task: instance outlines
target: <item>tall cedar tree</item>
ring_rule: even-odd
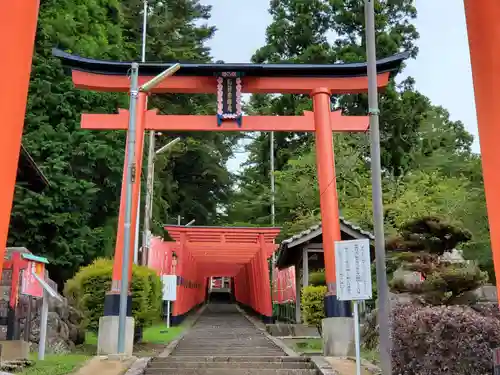
[[[269,11],[274,20],[267,29],[267,44],[258,50],[253,57],[254,62],[331,63],[354,62],[365,61],[363,1],[357,0],[271,0]],[[443,147],[450,154],[469,157],[472,138],[465,130],[462,122],[451,122],[447,112],[441,108],[433,106],[429,99],[415,91],[413,79],[409,78],[397,86],[393,81],[381,98],[381,130],[382,164],[389,177],[398,179],[434,157]],[[258,220],[270,223],[269,196],[269,135],[262,133],[248,144],[249,158],[242,174],[238,190],[229,209],[229,219],[241,222]],[[376,2],[376,36],[378,57],[383,58],[406,50],[414,58],[418,52],[415,42],[419,36],[412,22],[417,16],[413,0],[384,0]],[[300,115],[304,110],[312,108],[310,97],[301,95],[253,95],[246,111],[253,113],[284,115]],[[276,170],[281,171],[292,161],[311,151],[313,138],[308,134],[277,133],[275,138]],[[367,135],[354,135],[336,137],[335,154],[356,154],[362,160],[369,156]],[[367,95],[347,95],[332,98],[333,105],[343,110],[346,115],[365,115],[367,111]],[[277,206],[278,222],[283,223],[303,215],[288,207],[282,210]],[[434,122],[433,129],[443,129],[450,137],[436,137],[425,128],[429,122]],[[339,175],[339,184],[354,179]],[[317,213],[317,207],[309,207],[309,211]],[[422,135],[428,135],[431,139],[424,139]],[[341,146],[351,150],[338,150]],[[367,170],[368,164],[361,169]],[[341,162],[337,156],[337,164]]]

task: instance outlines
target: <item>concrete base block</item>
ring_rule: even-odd
[[[0,340],[1,352],[1,361],[9,361],[25,359],[29,359],[30,347],[29,342],[22,340]]]
[[[349,317],[334,317],[323,319],[322,323],[323,345],[323,352],[324,356],[333,357],[342,357],[355,356],[354,319]]]
[[[99,322],[98,341],[98,355],[108,355],[117,354],[118,348],[118,338],[119,316],[105,316],[100,318]],[[125,356],[132,356],[133,352],[134,336],[134,318],[128,316],[126,319],[125,346]]]
[[[270,324],[266,326],[267,332],[273,336],[277,337],[292,336],[304,336],[319,337],[319,333],[317,327],[310,327],[305,325],[299,324],[275,323],[277,324]]]

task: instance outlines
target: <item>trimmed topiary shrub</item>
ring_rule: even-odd
[[[81,268],[73,278],[67,281],[64,291],[66,297],[71,304],[83,312],[85,321],[84,322],[86,328],[92,331],[98,331],[99,319],[103,316],[104,310],[104,302],[105,294],[110,290],[112,275],[113,261],[106,259],[97,259],[91,265]],[[134,265],[131,285],[132,301],[132,312],[137,327],[143,328],[148,326],[161,317],[162,299],[162,283],[160,277],[152,270],[146,267]]]
[[[318,271],[311,272],[309,276],[309,284],[313,286],[319,286],[326,285],[326,281],[325,272],[324,270],[316,270]]]
[[[325,316],[324,311],[324,297],[327,291],[326,286],[309,286],[302,289],[301,305],[302,313],[302,317],[303,321],[310,325],[317,327],[319,332],[321,333],[322,320]]]
[[[445,306],[417,307],[413,305],[399,305],[393,309],[393,348],[392,352],[394,373],[404,375],[408,374],[429,375],[449,374],[458,375],[482,375],[491,373],[492,367],[492,349],[500,346],[500,321],[495,318],[485,316],[468,307],[462,306]]]

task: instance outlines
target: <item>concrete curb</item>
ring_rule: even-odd
[[[300,355],[290,348],[286,346],[284,342],[272,336],[267,332],[265,324],[258,320],[250,316],[242,309],[236,304],[236,307],[240,313],[260,331],[271,341],[282,350],[284,351],[287,356],[294,357],[300,357]]]
[[[334,370],[331,366],[325,359],[324,357],[320,356],[311,356],[311,361],[315,366],[318,372],[323,375],[339,375],[338,371]]]
[[[177,339],[174,340],[169,343],[163,352],[158,355],[159,358],[164,358],[170,356],[173,351],[177,346],[180,341],[191,329],[198,320],[207,307],[207,304],[205,304],[191,317],[193,318],[188,318],[188,323],[184,323],[188,326],[186,328]]]
[[[125,375],[142,375],[145,371],[147,367],[151,360],[151,358],[149,357],[140,357],[142,358],[138,358],[124,374]]]

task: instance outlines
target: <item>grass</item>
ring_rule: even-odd
[[[143,338],[142,342],[135,345],[134,348],[134,354],[138,356],[151,356],[159,353],[172,341],[179,337],[186,328],[188,326],[184,325],[167,328],[163,321],[152,326],[145,329],[143,333]],[[97,346],[98,338],[96,334],[92,332],[87,332],[85,343],[77,348],[78,353],[93,355],[97,352]]]
[[[65,375],[73,372],[83,365],[85,361],[89,359],[89,356],[82,354],[70,354],[66,355],[46,355],[45,360],[41,361],[35,360],[34,365],[23,370],[20,374],[23,375]]]
[[[166,345],[177,338],[184,331],[186,327],[183,325],[167,328],[164,323],[159,323],[145,329],[143,333],[143,342],[145,343],[162,344]]]
[[[25,369],[20,375],[66,375],[74,372],[87,360],[96,354],[98,338],[96,334],[92,332],[87,332],[84,344],[77,347],[75,353],[67,355],[46,355],[45,360],[41,361],[36,360],[36,356],[33,357],[34,365]],[[169,343],[179,337],[186,328],[186,325],[167,328],[164,323],[158,323],[144,330],[143,335],[143,342],[134,346],[134,354],[138,356],[150,356],[162,351]]]
[[[323,344],[321,338],[313,338],[311,339],[285,339],[285,343],[290,343],[292,347],[295,351],[307,354],[312,353],[322,352]],[[370,362],[375,364],[379,363],[379,352],[372,350],[366,350],[362,348],[361,351],[361,357]]]
[[[378,352],[374,350],[367,350],[362,348],[361,351],[361,357],[365,359],[374,364],[376,364],[380,363],[380,357],[379,352]]]
[[[291,345],[293,350],[303,353],[315,353],[322,352],[322,339],[320,338],[313,338],[311,339],[290,339],[290,341],[289,341]]]

